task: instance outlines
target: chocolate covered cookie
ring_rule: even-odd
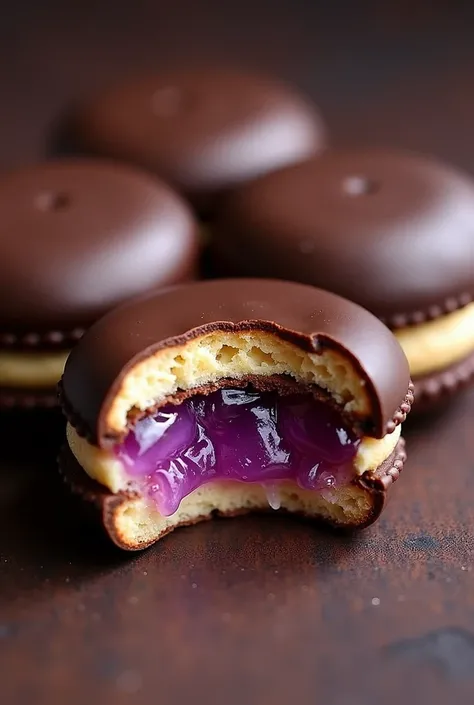
[[[154,172],[168,181],[189,198],[203,214],[209,215],[215,195],[261,175],[299,161],[319,152],[325,144],[325,129],[318,110],[290,87],[268,78],[241,72],[212,69],[191,69],[171,71],[130,81],[109,90],[82,107],[71,119],[68,127],[69,139],[79,150],[131,162]]]
[[[67,443],[60,457],[60,469],[71,488],[96,510],[112,540],[121,548],[132,550],[146,547],[178,526],[194,523],[217,514],[228,515],[269,508],[298,513],[336,527],[362,528],[379,516],[389,489],[403,467],[405,452],[399,429],[414,400],[407,361],[397,341],[382,323],[357,305],[313,287],[269,280],[221,280],[186,285],[138,298],[109,313],[86,333],[69,357],[60,386],[63,409],[68,417]]]
[[[2,175],[0,182],[0,406],[54,404],[57,398],[56,389],[68,352],[87,327],[107,311],[128,298],[158,287],[188,280],[193,276],[198,256],[196,225],[188,207],[168,186],[146,174],[130,168],[93,160],[73,161],[63,160],[25,168]]]
[[[383,320],[395,333],[407,355],[417,391],[417,404],[439,400],[474,377],[474,183],[468,176],[432,158],[395,150],[369,149],[328,151],[317,159],[274,173],[236,191],[227,198],[215,225],[212,247],[213,268],[220,275],[280,277],[322,287],[359,303]]]

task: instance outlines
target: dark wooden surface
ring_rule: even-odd
[[[411,424],[407,434],[410,459],[385,514],[375,527],[351,539],[320,532],[305,523],[275,516],[220,521],[177,532],[141,555],[123,556],[79,523],[56,477],[54,457],[64,429],[57,415],[0,416],[0,701],[9,705],[201,703],[228,705],[286,705],[299,702],[326,705],[366,705],[472,703],[474,695],[474,392],[470,392],[440,416]],[[474,6],[466,2],[306,2],[294,0],[189,1],[81,2],[19,0],[2,4],[0,26],[0,169],[34,159],[47,151],[48,135],[55,118],[74,99],[128,71],[188,60],[231,61],[268,69],[294,81],[318,100],[327,117],[337,143],[388,143],[432,151],[474,172]]]

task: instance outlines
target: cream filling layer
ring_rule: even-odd
[[[404,351],[409,363],[411,375],[415,378],[447,368],[474,353],[474,302],[458,310],[440,317],[431,321],[397,330],[394,333]]]
[[[48,388],[53,387],[60,381],[69,352],[65,349],[55,352],[26,352],[22,351],[0,352],[0,386],[12,388]]]
[[[129,480],[122,463],[111,451],[105,450],[91,444],[85,439],[77,434],[76,430],[68,423],[67,428],[67,438],[70,449],[78,462],[89,477],[106,487],[113,493],[127,490],[129,486]],[[381,439],[376,439],[369,437],[363,438],[358,448],[354,461],[354,470],[357,475],[361,475],[368,470],[374,470],[382,464],[392,453],[400,437],[401,426],[398,426],[393,433],[387,435]]]

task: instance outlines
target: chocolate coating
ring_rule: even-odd
[[[414,409],[416,413],[422,412],[440,406],[448,401],[456,393],[463,388],[468,386],[474,379],[474,352],[462,360],[439,371],[435,372],[416,378],[415,382],[416,402]]]
[[[435,317],[468,303],[474,294],[474,182],[467,176],[433,159],[401,151],[376,149],[349,149],[327,152],[318,158],[266,176],[228,196],[217,218],[212,247],[212,257],[216,272],[224,276],[266,276],[298,281],[319,286],[357,302],[384,320],[393,328]]]
[[[70,131],[72,141],[82,150],[130,161],[155,172],[174,185],[202,208],[207,208],[212,195],[270,171],[296,162],[320,151],[325,141],[325,132],[321,118],[316,108],[288,87],[266,78],[233,71],[203,69],[171,72],[142,78],[112,89],[85,106],[71,121]]]
[[[43,389],[21,388],[12,388],[0,387],[0,411],[4,410],[19,409],[23,410],[32,409],[52,409],[57,407],[58,403],[58,397],[57,392],[54,387]]]
[[[67,361],[62,382],[63,403],[77,430],[85,433],[98,445],[107,445],[108,431],[106,420],[107,412],[124,376],[133,365],[161,349],[180,344],[211,331],[220,330],[268,330],[310,352],[317,352],[329,347],[339,349],[351,357],[364,380],[373,405],[373,417],[370,421],[370,432],[377,437],[384,436],[389,426],[393,431],[393,420],[400,406],[404,404],[410,381],[407,361],[396,339],[380,321],[359,306],[327,292],[299,284],[267,280],[242,280],[236,279],[194,283],[141,297],[111,312],[92,327],[73,350]]]
[[[75,329],[86,327],[108,310],[130,297],[159,286],[184,281],[192,276],[198,258],[197,229],[190,211],[181,198],[162,182],[128,167],[92,160],[65,160],[24,168],[5,175],[0,180],[0,337],[3,345],[26,347],[71,345]]]

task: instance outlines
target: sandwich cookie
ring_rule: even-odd
[[[326,134],[322,119],[316,107],[290,87],[268,78],[243,72],[209,69],[171,71],[130,81],[104,92],[77,111],[70,119],[67,128],[69,142],[79,151],[128,161],[160,175],[192,201],[202,215],[208,217],[211,213],[215,197],[222,192],[269,172],[297,162],[321,151],[325,144]]]
[[[109,313],[87,332],[68,358],[60,387],[61,403],[68,419],[67,442],[60,456],[60,469],[68,485],[95,510],[113,542],[127,551],[144,548],[179,526],[192,524],[217,514],[225,516],[272,508],[300,514],[331,526],[354,529],[368,526],[380,515],[389,489],[403,467],[406,452],[399,431],[414,399],[407,361],[396,339],[379,320],[355,304],[316,288],[270,280],[237,280],[201,281],[138,298]]]
[[[57,400],[57,386],[69,351],[90,324],[121,302],[154,288],[185,281],[193,277],[198,259],[198,241],[196,225],[188,206],[168,186],[147,174],[131,168],[92,160],[63,160],[25,168],[3,175],[0,180],[0,407],[54,405]]]
[[[228,196],[217,218],[211,256],[214,270],[222,276],[259,276],[289,279],[325,288],[360,304],[384,321],[395,333],[407,356],[416,390],[417,408],[440,401],[474,377],[474,185],[470,177],[432,158],[396,150],[355,149],[327,152],[319,158],[264,177]]]

